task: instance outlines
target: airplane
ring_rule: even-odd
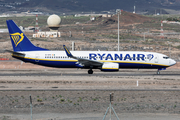
[[[13,51],[7,50],[6,51],[11,53],[12,57],[27,62],[44,66],[59,68],[76,68],[89,69],[87,74],[93,74],[93,69],[99,69],[102,71],[106,71],[110,72],[119,71],[120,68],[141,69],[157,69],[157,74],[160,74],[160,70],[164,70],[168,67],[172,66],[176,64],[176,61],[163,54],[153,52],[121,51],[72,51],[70,52],[67,47],[63,44],[64,50],[65,51],[53,51],[33,45],[29,39],[26,36],[19,28],[14,22],[13,20],[8,20],[6,21],[11,41],[13,47]]]

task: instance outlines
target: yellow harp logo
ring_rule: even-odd
[[[17,46],[24,38],[23,33],[19,34],[21,33],[14,33],[9,35],[11,36],[11,37],[14,42],[15,46],[16,48]]]

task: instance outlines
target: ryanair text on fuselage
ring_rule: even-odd
[[[123,61],[127,60],[134,61],[136,60],[139,61],[143,60],[141,61],[145,61],[145,58],[149,59],[150,60],[155,56],[152,54],[148,54],[147,57],[144,57],[147,55],[141,54],[135,54],[129,55],[131,54],[110,54],[102,53],[104,54],[96,53],[98,54],[92,53],[90,53],[89,56],[90,59],[93,60],[98,60],[96,59],[105,60],[125,60]]]

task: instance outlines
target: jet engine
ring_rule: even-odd
[[[101,71],[119,71],[119,64],[117,63],[104,63],[102,66]]]

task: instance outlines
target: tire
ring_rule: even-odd
[[[93,74],[93,70],[88,70],[88,74]]]

